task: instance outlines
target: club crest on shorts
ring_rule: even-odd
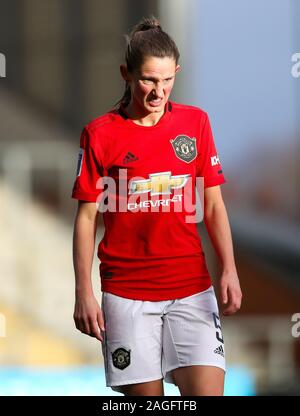
[[[174,150],[176,156],[181,160],[187,163],[189,163],[196,158],[197,155],[196,138],[190,138],[189,136],[185,135],[179,135],[174,139],[170,139],[170,141]]]
[[[121,348],[117,348],[112,354],[113,365],[117,368],[121,370],[122,370],[129,366],[130,364],[130,350],[126,350],[125,348],[119,347]]]

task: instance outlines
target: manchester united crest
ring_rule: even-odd
[[[196,138],[191,138],[188,136],[184,135],[180,135],[175,138],[176,139],[171,139],[170,141],[172,145],[175,152],[175,155],[181,160],[187,163],[189,163],[196,158],[197,155]]]
[[[113,365],[117,368],[121,370],[122,370],[129,366],[130,364],[130,350],[125,350],[127,349],[120,347],[122,348],[117,348],[112,354]]]

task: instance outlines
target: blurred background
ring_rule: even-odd
[[[295,68],[291,57],[300,51],[299,0],[226,0],[109,0],[0,0],[0,333],[0,395],[120,395],[105,386],[101,343],[76,331],[73,320],[74,296],[74,278],[72,262],[72,230],[77,204],[71,197],[76,168],[81,129],[88,121],[111,109],[123,94],[124,85],[119,72],[125,49],[124,35],[144,16],[153,14],[160,19],[163,27],[175,40],[181,53],[181,71],[178,75],[171,100],[202,107],[209,114],[219,155],[227,181],[222,190],[232,229],[236,263],[244,296],[241,310],[234,316],[221,319],[227,350],[226,395],[295,395],[300,393],[300,331],[295,320],[300,319],[300,173],[298,160],[300,147],[300,69]],[[202,222],[199,227],[211,275],[215,281],[220,273],[219,264]],[[95,295],[101,301],[98,261],[95,255],[93,278]],[[180,395],[175,386],[165,383],[165,395]],[[97,239],[102,239],[103,229],[100,223]]]

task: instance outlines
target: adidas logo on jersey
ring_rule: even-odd
[[[219,354],[224,357],[224,350],[221,344],[220,346],[215,349],[214,352],[214,353]]]
[[[123,162],[124,164],[138,160],[138,156],[137,158],[133,153],[130,152],[129,151],[123,159]]]

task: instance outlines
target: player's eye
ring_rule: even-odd
[[[143,79],[143,81],[142,79],[143,83],[148,84],[153,84],[153,81],[149,79]]]

